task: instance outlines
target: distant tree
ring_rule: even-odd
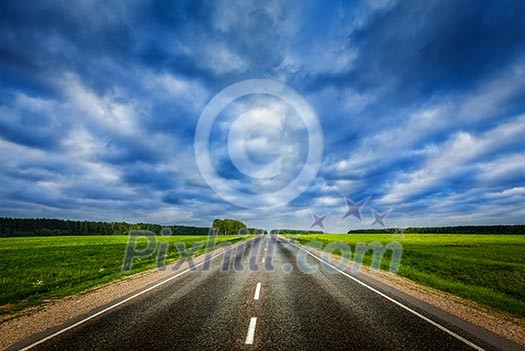
[[[238,234],[240,230],[247,227],[243,222],[233,219],[215,219],[212,224],[213,228],[217,229],[219,235],[234,235]]]

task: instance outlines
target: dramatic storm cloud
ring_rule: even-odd
[[[324,221],[325,231],[343,231],[358,227],[367,228],[374,222],[373,209],[379,214],[392,210],[386,219],[388,226],[519,223],[525,218],[525,7],[524,1],[405,1],[373,0],[361,2],[276,2],[226,1],[210,2],[4,1],[0,19],[0,216],[140,221],[208,226],[215,217],[233,217],[262,228],[309,228],[313,215],[329,214]],[[283,206],[248,210],[229,203],[209,187],[198,169],[194,152],[195,129],[203,109],[216,94],[233,83],[258,78],[277,80],[294,88],[308,100],[318,116],[324,135],[324,159],[315,179],[301,195]],[[300,173],[308,152],[308,137],[299,117],[282,100],[261,94],[240,98],[218,116],[209,142],[216,173],[246,193],[275,192]],[[247,178],[231,155],[243,157],[245,150],[257,163],[270,165],[263,171],[274,178]],[[244,114],[236,129],[242,131],[247,120],[262,120],[262,125],[246,128],[247,144],[227,143],[233,120]],[[345,196],[357,203],[369,197],[362,210],[363,223],[352,216],[341,220],[347,210]]]

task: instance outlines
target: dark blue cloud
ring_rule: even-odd
[[[456,222],[516,221],[520,214],[515,206],[524,199],[521,166],[525,145],[518,136],[525,127],[520,117],[525,111],[525,4],[520,1],[398,1],[372,2],[230,2],[158,1],[132,3],[93,2],[40,1],[36,3],[5,1],[0,12],[0,189],[0,215],[49,216],[61,218],[173,222],[207,225],[213,217],[238,216],[266,228],[268,218],[288,227],[310,226],[310,211],[338,213],[344,210],[344,195],[359,200],[371,195],[370,206],[396,209],[388,219],[396,225],[419,225],[422,217],[441,225],[443,215]],[[305,192],[285,206],[260,212],[244,210],[223,200],[203,181],[193,155],[194,133],[200,113],[213,96],[234,82],[256,78],[276,79],[291,85],[307,98],[319,117],[324,133],[325,158],[316,179]],[[273,182],[253,181],[239,171],[228,157],[227,132],[223,125],[232,121],[219,118],[212,133],[211,150],[218,173],[248,193],[282,188],[282,182],[298,174],[305,155],[289,162],[290,175],[275,178]],[[350,221],[327,223],[330,231],[365,225]],[[239,100],[253,109],[256,100]],[[298,144],[306,145],[304,136]]]
[[[152,189],[168,191],[178,184],[174,176],[166,172],[159,171],[146,164],[135,163],[125,169],[125,173],[123,177],[125,182],[131,185],[146,185]]]

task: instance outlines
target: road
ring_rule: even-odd
[[[76,321],[78,325],[72,327],[72,322],[26,340],[13,348],[28,347],[33,350],[443,350],[475,350],[520,349],[516,345],[380,284],[355,274],[335,272],[320,269],[313,273],[305,273],[298,270],[297,257],[306,257],[308,264],[320,264],[319,260],[290,243],[272,235],[263,235],[246,244],[246,250],[237,250],[234,262],[245,267],[244,271],[236,272],[233,263],[229,270],[223,271],[223,255],[213,259],[209,271],[184,272],[177,277],[117,306],[106,306],[107,312],[80,318]],[[251,260],[259,265],[257,272],[248,269]],[[275,271],[265,270],[272,265]]]

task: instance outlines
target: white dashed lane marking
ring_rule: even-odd
[[[254,338],[255,329],[256,325],[257,317],[252,317],[250,320],[248,331],[245,343],[248,344],[253,344]]]
[[[259,300],[260,292],[261,288],[261,284],[259,281],[256,286],[255,294],[254,296],[254,300]]]

